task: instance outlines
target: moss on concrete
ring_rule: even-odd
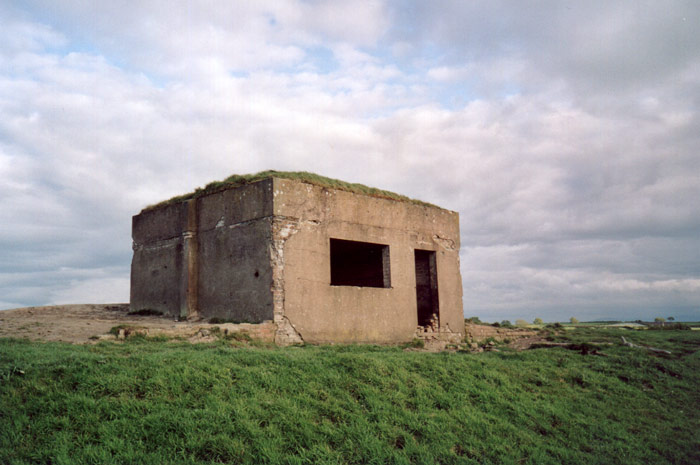
[[[176,203],[182,202],[230,189],[257,182],[272,177],[295,180],[323,187],[341,190],[375,197],[408,202],[433,207],[434,205],[391,192],[367,186],[357,183],[351,183],[318,175],[313,173],[303,171],[291,172],[268,170],[253,174],[232,175],[221,181],[215,181],[190,193],[174,197],[168,200],[146,207],[143,211],[152,210]]]

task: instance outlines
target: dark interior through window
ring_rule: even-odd
[[[387,288],[391,287],[390,281],[389,250],[388,245],[337,239],[330,239],[331,286],[354,286]]]

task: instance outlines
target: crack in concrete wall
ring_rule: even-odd
[[[166,239],[162,239],[151,243],[139,243],[135,241],[132,241],[132,251],[155,250],[159,250],[172,247],[178,244],[182,238],[184,234],[170,238]]]
[[[456,245],[454,240],[448,238],[444,238],[438,235],[433,235],[432,239],[435,243],[444,249],[449,251],[453,251],[456,249]]]

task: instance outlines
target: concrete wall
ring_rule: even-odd
[[[143,212],[133,217],[132,232],[134,247],[131,275],[131,310],[152,309],[171,316],[208,318],[215,317],[239,321],[258,322],[272,319],[272,276],[269,255],[270,229],[272,210],[272,179],[188,201]]]
[[[375,198],[283,179],[274,179],[274,214],[287,220],[291,226],[284,244],[284,314],[306,342],[373,342],[384,343],[409,341],[416,335],[417,315],[414,249],[436,251],[441,326],[448,325],[454,332],[463,333],[462,291],[459,267],[459,226],[457,213],[441,209],[404,202]],[[330,238],[385,244],[390,246],[391,288],[378,288],[330,285]]]
[[[272,272],[269,247],[271,238],[272,192],[272,179],[200,198],[198,208],[199,228],[198,235],[199,253],[198,306],[203,316],[250,322],[260,322],[273,319],[272,284]]]
[[[133,254],[131,272],[131,310],[155,310],[171,316],[179,316],[183,302],[181,283],[184,272],[183,267],[185,263],[184,246],[185,241],[183,235],[187,226],[188,208],[186,202],[168,206],[148,213],[134,216],[132,220]]]

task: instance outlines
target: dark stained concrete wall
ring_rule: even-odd
[[[183,277],[186,260],[184,253],[185,245],[184,234],[187,227],[188,207],[186,203],[169,205],[169,206],[143,214],[134,216],[132,220],[133,254],[131,273],[131,310],[153,310],[175,317],[180,316],[182,307],[185,303],[183,299],[181,282]]]
[[[223,318],[237,321],[255,323],[273,319],[272,284],[272,271],[270,263],[270,253],[272,202],[272,179],[200,198],[198,207],[199,227],[198,237],[199,249],[199,282],[198,305],[203,316]]]
[[[272,278],[268,245],[270,238],[270,219],[266,218],[237,225],[231,228],[225,226],[199,233],[199,288],[198,305],[203,315],[233,320],[237,322],[248,322],[255,323],[273,319],[271,286]]]
[[[183,260],[182,247],[182,240],[178,238],[158,247],[145,247],[139,250],[134,250],[131,272],[131,310],[135,311],[142,310],[154,310],[175,317],[179,316],[181,307],[179,282],[182,275],[182,264]],[[138,283],[150,283],[147,285],[142,285]]]
[[[272,319],[271,271],[268,245],[272,210],[272,178],[233,190],[221,192],[204,197],[143,212],[133,217],[132,232],[134,244],[131,277],[131,310],[152,309],[174,317],[216,317],[239,321],[258,322]]]
[[[146,213],[137,215],[132,218],[132,237],[135,244],[143,245],[157,243],[155,242],[181,237],[187,224],[188,210],[187,203],[182,203],[172,204]]]

